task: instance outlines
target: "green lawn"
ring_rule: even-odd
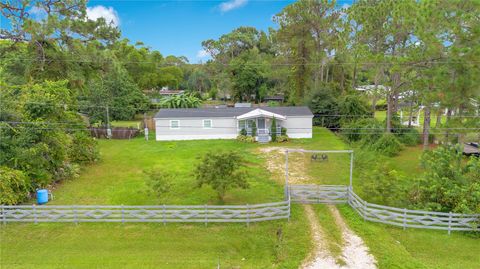
[[[247,227],[243,224],[210,224],[206,227],[202,224],[111,224],[107,223],[55,224],[10,224],[0,227],[0,268],[215,268],[220,261],[221,268],[297,268],[312,247],[309,238],[310,230],[301,206],[293,205],[291,222],[285,220],[253,224]],[[250,182],[251,188],[247,190],[233,190],[227,193],[226,203],[231,204],[255,203],[277,201],[283,197],[283,186],[264,168],[266,160],[258,152],[259,147],[280,146],[313,149],[349,149],[347,145],[326,129],[314,128],[314,139],[299,139],[283,144],[259,145],[220,140],[202,141],[157,142],[152,139],[148,141],[138,138],[130,140],[99,140],[102,159],[99,163],[83,169],[80,178],[59,184],[54,191],[55,199],[51,204],[123,204],[127,205],[156,204],[220,204],[214,191],[208,187],[196,188],[192,172],[198,157],[210,150],[237,150],[249,160]],[[341,211],[349,226],[363,238],[379,262],[380,268],[478,268],[478,254],[480,250],[480,239],[460,233],[451,233],[410,229],[405,231],[397,228],[363,221],[349,207],[341,206]],[[349,155],[329,155],[328,162],[311,162],[309,153],[295,158],[303,163],[312,184],[348,184]],[[161,169],[177,174],[169,193],[159,198],[146,192],[145,169]],[[419,173],[418,160],[421,148],[412,147],[404,150],[398,157],[386,159],[390,165],[409,176]],[[326,207],[319,205],[316,209],[321,225],[325,228],[330,250],[338,256],[341,238]],[[362,180],[354,177],[354,185]]]

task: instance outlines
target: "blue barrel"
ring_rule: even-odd
[[[48,202],[48,190],[44,189],[39,189],[41,190],[37,190],[37,203],[40,204],[44,204]]]

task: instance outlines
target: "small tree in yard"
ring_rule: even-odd
[[[275,142],[277,139],[277,125],[275,117],[273,117],[271,125],[271,136],[272,142]]]
[[[220,200],[223,201],[227,190],[237,187],[245,189],[249,187],[248,183],[246,180],[246,173],[244,169],[245,165],[244,164],[245,160],[238,153],[231,151],[227,152],[209,152],[201,159],[201,163],[198,164],[195,171],[195,176],[199,187],[206,185],[210,185],[217,193]]]

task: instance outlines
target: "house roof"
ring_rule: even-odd
[[[275,113],[258,108],[254,110],[246,113],[236,117],[238,118],[236,119],[243,120],[262,117],[267,118],[276,118],[281,120],[285,120],[286,118],[286,116]]]
[[[237,117],[255,110],[259,108],[254,107],[250,108],[238,107],[227,107],[225,108],[200,108],[178,109],[160,109],[154,118],[198,118],[196,117],[206,118],[223,117],[221,118],[230,117]],[[289,107],[261,107],[261,110],[288,117],[289,116],[309,116],[313,117],[312,113],[308,107],[300,106],[295,107],[291,106]]]

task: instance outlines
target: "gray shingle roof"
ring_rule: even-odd
[[[308,107],[300,106],[295,107],[291,106],[289,107],[255,107],[247,108],[241,107],[233,108],[235,107],[219,108],[200,108],[178,109],[160,109],[154,118],[182,118],[203,117],[201,118],[210,117],[236,117],[254,110],[258,108],[267,111],[281,115],[286,116],[314,116]]]

